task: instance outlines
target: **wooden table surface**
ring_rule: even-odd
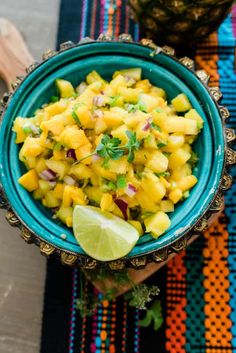
[[[0,353],[38,353],[40,336],[45,272],[46,259],[39,254],[39,250],[33,245],[28,245],[24,243],[19,236],[19,231],[9,226],[5,220],[5,211],[0,210]],[[49,48],[54,48],[56,35],[59,5],[59,0],[1,0],[0,7],[0,17],[5,17],[14,23],[22,33],[33,56],[38,60],[40,59],[42,52]],[[0,82],[0,96],[4,89],[4,85]]]

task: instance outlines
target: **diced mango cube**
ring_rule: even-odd
[[[62,79],[57,79],[55,82],[60,94],[61,98],[69,98],[74,96],[75,94],[75,93],[74,89],[72,85],[69,81]]]
[[[167,214],[162,211],[160,211],[155,214],[151,216],[144,219],[144,223],[146,228],[146,231],[151,232],[152,236],[155,238],[157,238],[162,234],[169,228],[171,223],[169,218]]]
[[[20,160],[22,160],[21,158],[28,157],[35,157],[39,155],[43,152],[43,149],[40,144],[40,138],[36,138],[30,137],[28,136],[25,141],[20,151],[20,156]]]
[[[166,213],[173,212],[174,210],[174,205],[172,201],[170,200],[162,200],[160,203],[161,212],[162,211]]]
[[[135,220],[128,220],[128,223],[132,225],[138,232],[140,236],[143,235],[143,230],[142,226],[140,222]]]
[[[14,122],[13,129],[12,129],[16,134],[16,138],[15,142],[18,143],[16,144],[24,142],[27,136],[23,129],[23,128],[26,123],[28,119],[19,117],[17,117]]]
[[[52,116],[57,115],[65,111],[68,105],[68,101],[62,99],[59,101],[49,105],[44,108],[46,112],[50,114]]]
[[[182,191],[178,188],[177,188],[173,190],[169,193],[169,199],[175,204],[181,199],[183,195]]]
[[[104,193],[101,198],[100,205],[101,209],[105,211],[112,212],[114,209],[114,204],[113,200],[112,195],[108,193]]]
[[[80,130],[75,126],[66,126],[66,127],[59,137],[59,142],[66,145],[68,148],[77,149],[81,146],[89,143],[89,141],[85,134],[85,133],[81,128]]]
[[[179,190],[180,188],[183,192],[188,190],[190,189],[197,183],[198,179],[193,175],[188,175],[190,176],[186,176],[178,181],[177,183]]]
[[[191,155],[190,153],[186,151],[182,148],[179,148],[179,149],[171,154],[169,158],[169,168],[173,170],[181,166],[187,162],[190,159]]]
[[[87,129],[90,129],[94,127],[94,121],[92,117],[92,115],[87,106],[83,104],[79,104],[78,107],[74,108],[76,109],[74,110],[82,126]]]
[[[49,208],[54,208],[60,206],[61,201],[57,198],[55,196],[53,192],[54,191],[48,191],[44,196],[43,200],[42,201],[44,206],[45,206]]]
[[[57,161],[53,159],[48,159],[50,160],[46,160],[46,166],[54,172],[59,176],[59,179],[63,179],[64,177],[68,172],[70,168],[70,166],[67,162],[63,161]]]
[[[173,99],[172,98],[171,102],[177,112],[185,112],[191,109],[192,107],[190,102],[189,101],[188,97],[183,93],[182,93],[178,95]]]
[[[19,184],[23,186],[24,188],[30,192],[34,191],[34,190],[38,189],[39,185],[38,180],[38,176],[35,170],[36,169],[31,169],[31,170],[21,176],[18,180]]]
[[[62,222],[67,224],[67,226],[69,226],[68,224],[68,220],[70,225],[70,221],[72,221],[72,219],[73,211],[72,207],[64,207],[62,205],[56,214],[57,216]],[[70,227],[71,225],[72,227],[72,222],[71,223]]]
[[[65,185],[61,183],[57,183],[53,191],[53,195],[57,198],[61,200],[62,200],[63,196],[63,192],[64,192]]]
[[[90,142],[86,144],[82,146],[75,150],[76,157],[78,161],[79,160],[91,154],[92,150],[92,146]],[[80,162],[86,165],[92,164],[91,163],[93,158],[89,157],[84,159]]]
[[[150,169],[154,172],[157,173],[161,173],[166,171],[168,167],[169,160],[168,159],[164,154],[159,151],[155,151],[152,155],[152,157],[150,158],[146,164],[146,167]]]

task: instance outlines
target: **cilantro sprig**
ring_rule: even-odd
[[[112,137],[108,135],[104,135],[100,143],[96,148],[94,152],[82,158],[73,164],[78,164],[83,160],[88,158],[96,154],[103,158],[104,158],[103,167],[108,168],[110,160],[117,160],[123,156],[123,155],[128,154],[127,159],[130,164],[135,158],[134,152],[140,148],[141,142],[137,140],[136,132],[134,132],[127,130],[126,133],[128,140],[127,144],[121,146],[121,140],[116,137]]]

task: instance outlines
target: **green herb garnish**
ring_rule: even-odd
[[[160,132],[161,132],[161,128],[156,124],[153,122],[150,124],[151,128],[152,128]]]
[[[80,126],[81,126],[81,123],[79,118],[76,112],[75,111],[74,109],[71,114],[76,123]]]
[[[128,104],[127,106],[127,110],[129,113],[132,112],[136,112],[138,110],[142,112],[147,113],[147,109],[145,105],[141,103],[136,103],[138,104]]]
[[[153,300],[154,297],[159,295],[160,291],[158,287],[156,286],[149,286],[149,288],[146,284],[142,283],[141,284],[134,286],[133,291],[127,293],[124,297],[129,300],[129,305],[137,308],[141,310],[145,310],[147,309],[146,305]]]
[[[164,110],[160,108],[156,108],[155,111],[159,113],[162,113]]]
[[[163,319],[162,312],[161,304],[160,300],[155,300],[151,306],[146,312],[146,314],[143,319],[142,319],[139,321],[139,325],[142,327],[146,327],[150,326],[153,321],[153,329],[156,331],[161,327],[163,323]]]
[[[54,95],[53,95],[50,100],[50,102],[54,103],[58,101],[59,101],[60,98],[58,96]]]
[[[62,147],[62,144],[58,142],[57,141],[53,147],[53,150],[58,151],[60,151]]]
[[[160,173],[153,173],[158,177],[163,177],[170,176],[170,173],[168,172],[162,172]]]
[[[31,129],[30,125],[25,125],[24,127],[23,125],[23,130],[25,134],[29,134],[32,133],[32,129]]]
[[[126,179],[125,175],[118,175],[117,180],[117,188],[120,189],[124,189],[127,185]]]
[[[96,153],[100,156],[104,158],[103,166],[108,169],[108,164],[110,159],[114,160],[118,160],[124,154],[124,150],[120,147],[119,146],[121,142],[120,138],[112,137],[108,136],[110,135],[106,135],[101,139],[101,143],[97,146],[96,151]]]
[[[167,144],[168,143],[162,142],[157,142],[157,147],[160,148],[165,147]]]
[[[124,146],[128,149],[128,162],[131,163],[134,159],[134,151],[138,150],[140,146],[140,141],[138,141],[136,136],[136,132],[132,132],[128,130],[127,129],[126,134],[129,139],[128,143]]]

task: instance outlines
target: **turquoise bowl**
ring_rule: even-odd
[[[13,121],[18,116],[29,117],[55,94],[55,79],[62,78],[69,80],[76,86],[92,70],[97,70],[105,79],[110,79],[115,70],[133,67],[142,67],[143,77],[149,79],[153,84],[163,88],[168,93],[168,101],[183,91],[188,96],[192,105],[201,115],[205,122],[203,131],[194,146],[195,150],[200,157],[199,162],[194,171],[199,180],[197,184],[192,190],[188,199],[179,205],[171,216],[171,226],[167,232],[158,239],[153,239],[150,235],[145,234],[127,257],[109,264],[110,268],[136,267],[145,266],[148,261],[164,261],[170,252],[180,250],[185,247],[189,240],[204,228],[212,211],[217,211],[218,193],[223,180],[226,144],[221,114],[215,98],[219,95],[218,91],[213,89],[214,97],[206,86],[199,78],[191,68],[192,61],[184,57],[181,62],[167,53],[168,49],[154,46],[147,41],[142,44],[118,41],[105,41],[89,41],[80,45],[65,44],[59,53],[50,52],[47,59],[33,69],[20,84],[6,104],[0,131],[0,154],[1,182],[4,194],[1,201],[2,205],[8,205],[8,212],[7,217],[13,225],[18,225],[21,229],[23,238],[29,242],[34,242],[39,245],[42,252],[47,255],[56,253],[60,255],[64,263],[89,268],[93,268],[101,264],[97,261],[90,258],[86,255],[76,241],[71,231],[61,223],[53,219],[50,211],[42,206],[40,202],[34,200],[31,194],[18,184],[17,180],[25,171],[25,166],[18,160],[19,146],[15,144],[15,134],[12,130]],[[201,71],[202,78],[206,82],[206,76]],[[61,234],[66,234],[66,240],[62,239]]]

